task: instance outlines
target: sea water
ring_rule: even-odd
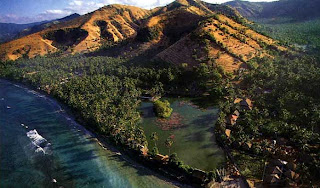
[[[168,187],[183,186],[168,181],[161,176],[141,166],[128,161],[123,157],[119,156],[108,150],[103,149],[91,135],[69,117],[68,117],[60,106],[52,100],[35,92],[0,79],[0,188],[13,187],[33,188],[42,187],[89,187],[87,188],[102,187],[110,188],[135,187],[139,188],[148,187]]]

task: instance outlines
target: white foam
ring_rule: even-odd
[[[35,150],[36,153],[40,153],[38,152],[45,154],[45,152],[43,148],[39,147]]]
[[[51,144],[36,131],[35,129],[28,132],[27,131],[27,136],[29,137],[31,141],[33,146],[36,148],[35,151],[37,153],[49,154],[50,153],[49,150],[51,148],[49,148]]]
[[[33,130],[32,130],[28,132],[27,131],[27,135],[32,141],[33,142],[38,145],[40,145],[42,143],[46,142],[47,140],[40,135],[38,133],[35,129]]]

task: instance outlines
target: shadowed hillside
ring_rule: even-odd
[[[54,25],[59,23],[68,21],[76,18],[80,16],[81,15],[74,13],[76,14],[72,14],[63,18],[51,21],[46,21],[45,23],[39,24],[36,25],[25,29],[18,33],[15,37],[18,38],[35,33],[48,28],[52,27]]]
[[[23,24],[5,23],[0,23],[0,43],[5,42],[6,42],[13,39],[17,34],[23,30],[38,24],[42,24],[40,23]]]
[[[320,10],[319,12],[320,5],[320,1],[316,0],[278,0],[280,1],[268,2],[259,2],[237,1],[231,1],[224,4],[229,5],[239,11],[241,15],[247,18],[256,18],[273,19],[273,21],[303,21],[320,17]]]
[[[2,42],[6,42],[28,35],[35,33],[50,27],[51,26],[59,23],[68,21],[80,16],[79,14],[73,14],[63,18],[49,21],[45,21],[32,23],[26,24],[3,23],[0,23],[0,43]]]

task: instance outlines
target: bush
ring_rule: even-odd
[[[137,39],[142,42],[146,42],[156,39],[158,39],[160,35],[161,29],[159,27],[156,26],[152,27],[148,28],[150,27],[141,28],[138,32],[137,35]]]
[[[170,106],[170,105],[169,101],[165,100],[163,102],[160,100],[158,100],[153,103],[154,105],[154,109],[157,116],[162,118],[166,118],[170,117],[173,110]]]

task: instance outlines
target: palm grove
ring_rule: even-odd
[[[240,151],[232,143],[253,141],[253,149],[245,150],[243,154],[260,160],[265,160],[273,156],[263,151],[269,143],[263,140],[275,139],[282,137],[288,140],[288,145],[292,146],[297,152],[293,158],[297,161],[299,171],[305,184],[316,181],[315,177],[319,177],[319,135],[320,107],[319,86],[320,70],[318,57],[302,57],[298,54],[294,56],[276,55],[275,59],[264,59],[256,58],[248,62],[249,68],[246,74],[239,74],[238,79],[244,80],[239,84],[230,84],[231,75],[224,72],[222,68],[201,64],[195,67],[178,66],[160,62],[133,62],[118,58],[74,56],[64,57],[38,57],[31,60],[23,59],[12,62],[1,62],[0,67],[0,77],[26,83],[49,93],[70,107],[78,119],[102,134],[110,137],[115,143],[135,149],[140,145],[147,146],[146,136],[139,125],[140,116],[137,109],[140,103],[139,97],[143,94],[158,95],[170,94],[174,95],[199,96],[206,92],[210,94],[209,101],[220,101],[221,110],[220,115],[216,128],[217,137],[236,151]],[[252,111],[241,111],[241,117],[229,139],[223,135],[223,126],[225,117],[238,107],[232,102],[235,98],[244,96],[253,98],[255,106]],[[248,176],[261,176],[254,173],[255,167],[250,168],[250,161],[243,166],[249,166]],[[172,161],[177,162],[175,153]],[[306,161],[302,158],[306,157],[310,160]]]

